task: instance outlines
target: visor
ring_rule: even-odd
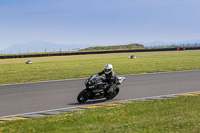
[[[105,69],[104,71],[107,73],[111,71],[111,69]]]

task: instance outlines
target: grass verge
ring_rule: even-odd
[[[149,52],[127,53],[105,54],[83,55],[63,56],[49,57],[45,57],[14,59],[4,59],[0,60],[0,84],[22,83],[27,82],[31,82],[44,81],[65,79],[78,78],[88,77],[95,74],[103,69],[106,64],[111,64],[114,66],[114,70],[117,75],[136,74],[143,73],[166,72],[173,71],[196,70],[200,69],[199,59],[200,61],[200,50],[194,50],[190,51],[188,50],[186,51],[177,51],[155,52]],[[136,55],[137,59],[128,59],[128,55],[129,56],[133,54]],[[26,60],[30,60],[34,62],[34,64],[25,64]]]
[[[149,101],[141,102],[137,102],[127,103],[112,107],[104,107],[96,109],[91,109],[80,111],[65,113],[61,113],[56,115],[34,118],[23,120],[10,121],[5,123],[0,123],[0,132],[10,132],[8,133],[17,132],[23,133],[34,132],[39,132],[60,133],[69,132],[71,133],[76,132],[86,133],[88,132],[107,133],[136,132],[140,133],[143,132],[199,132],[200,130],[200,96],[180,96],[180,97]]]

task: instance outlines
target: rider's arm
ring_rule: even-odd
[[[105,74],[104,70],[100,72],[96,74],[96,75],[100,76],[104,74]]]
[[[94,75],[93,75],[91,79],[93,79],[95,77],[100,76],[104,74],[104,70],[100,72]]]

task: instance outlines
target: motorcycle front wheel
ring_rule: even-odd
[[[89,96],[89,92],[85,90],[82,90],[79,94],[77,98],[77,100],[79,103],[83,103],[87,101]]]

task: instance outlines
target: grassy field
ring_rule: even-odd
[[[25,120],[8,121],[4,123],[0,123],[0,132],[11,133],[46,132],[53,133],[78,132],[82,133],[83,132],[114,133],[139,132],[137,133],[146,132],[191,132],[200,132],[200,96],[181,96],[181,97],[166,99],[141,102],[135,102],[123,104],[112,107],[105,107],[94,109],[90,109],[82,111],[77,111],[48,116],[44,117],[32,118]],[[160,72],[173,71],[196,70],[200,70],[200,50],[194,50],[192,51],[182,51],[160,52],[123,53],[117,54],[107,54],[85,55],[51,57],[30,58],[14,59],[4,59],[0,60],[0,84],[5,84],[27,82],[32,82],[52,80],[88,77],[102,70],[106,63],[113,64],[116,75],[130,74],[147,73]],[[128,59],[128,56],[133,54],[136,55],[137,59]],[[35,64],[24,64],[28,60],[32,60]]]
[[[158,133],[162,132],[191,133],[200,132],[200,96],[182,96],[179,97],[168,99],[157,100],[141,102],[135,102],[122,104],[112,107],[104,107],[96,109],[91,109],[66,113],[62,113],[55,115],[35,118],[31,118],[26,120],[21,120],[11,121],[4,123],[0,123],[0,132],[11,133],[27,133],[34,132],[41,133],[39,132],[58,133],[92,133],[129,133],[133,132],[142,133],[150,133],[148,132]]]
[[[115,73],[118,75],[133,74],[145,73],[162,72],[172,71],[195,70],[200,70],[200,50],[195,50],[191,51],[179,51],[157,52],[149,52],[127,53],[106,54],[86,55],[63,56],[49,57],[45,57],[14,59],[0,59],[0,84],[22,83],[27,82],[32,82],[43,81],[64,79],[79,78],[88,77],[102,70],[106,64],[113,64]],[[137,59],[128,59],[128,55],[129,56],[133,54],[136,55]],[[26,60],[30,60],[34,62],[34,64],[25,64]]]

